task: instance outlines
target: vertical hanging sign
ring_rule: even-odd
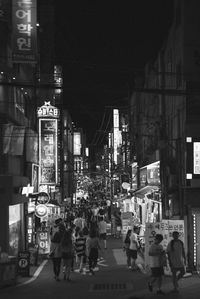
[[[39,120],[39,164],[40,168],[39,177],[39,185],[44,184],[57,184],[57,161],[58,157],[57,152],[57,145],[58,125],[58,121],[57,119],[59,115],[59,110],[55,107],[50,105],[50,102],[46,102],[43,106],[38,108],[37,113]]]
[[[18,0],[20,1],[12,0],[12,26],[13,30],[12,35],[12,50],[13,48],[12,58],[13,62],[18,63],[36,63],[36,0]]]

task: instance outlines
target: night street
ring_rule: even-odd
[[[30,299],[36,298],[40,299],[48,297],[48,299],[60,299],[64,298],[71,299],[85,298],[90,299],[98,299],[106,297],[108,299],[120,298],[127,299],[148,298],[163,297],[156,294],[156,287],[154,293],[151,294],[147,288],[148,275],[146,275],[138,271],[133,272],[126,267],[125,253],[122,251],[121,244],[121,239],[115,239],[110,237],[108,241],[108,249],[102,253],[104,258],[100,258],[99,267],[99,271],[95,272],[95,276],[84,275],[80,274],[75,271],[72,276],[72,282],[68,282],[61,280],[60,282],[56,282],[53,277],[51,261],[48,261],[39,275],[34,281],[29,282],[31,278],[19,278],[17,286],[9,287],[0,290],[0,299],[8,299],[12,298],[19,299],[23,298]],[[165,277],[163,289],[166,293],[164,298],[187,298],[199,299],[200,284],[199,277],[195,276],[183,279],[180,284],[180,294],[171,294],[172,286],[170,277]]]
[[[182,299],[200,299],[200,95],[200,0],[144,0],[92,2],[77,2],[62,0],[0,0],[0,252],[0,299],[143,299],[159,297]]]

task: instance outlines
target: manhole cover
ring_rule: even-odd
[[[131,290],[133,287],[134,286],[130,283],[124,283],[114,282],[112,283],[100,283],[92,284],[90,288],[90,291],[120,291]]]

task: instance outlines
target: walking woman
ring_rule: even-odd
[[[132,231],[130,228],[127,232],[124,242],[124,248],[123,246],[125,253],[126,251],[127,261],[127,266],[130,270],[132,268],[131,266],[131,262],[130,247],[130,238]]]
[[[61,241],[61,248],[63,264],[63,275],[64,273],[63,279],[66,280],[70,282],[71,280],[70,278],[72,261],[74,253],[74,251],[72,239],[72,231],[69,229],[70,230],[66,230]]]
[[[79,267],[79,272],[84,274],[85,271],[83,271],[86,259],[86,238],[83,234],[83,232],[84,231],[80,230],[78,235],[75,240],[75,250],[77,259],[77,263]]]
[[[97,265],[98,257],[98,251],[101,250],[101,249],[98,236],[97,235],[96,229],[92,229],[91,231],[90,229],[89,237],[87,238],[86,245],[87,250],[86,250],[88,258],[89,264],[89,273],[90,275],[94,275],[94,269]]]
[[[53,266],[54,277],[56,281],[60,281],[59,277],[60,273],[61,261],[61,243],[62,237],[65,231],[65,227],[63,224],[59,224],[58,226],[58,230],[53,236],[51,241],[51,245],[50,252],[49,256],[52,258]]]

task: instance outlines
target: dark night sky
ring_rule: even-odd
[[[155,57],[168,31],[169,26],[171,22],[173,11],[173,0],[149,0],[115,1],[111,0],[107,1],[91,1],[89,6],[86,1],[66,1],[62,0],[57,2],[56,15],[56,50],[58,62],[63,66],[64,72],[64,104],[70,113],[77,126],[82,127],[87,137],[87,142],[91,143],[96,130],[100,127],[106,106],[116,106],[121,105],[120,98],[127,97],[130,89],[133,86],[134,76],[143,71],[144,64]]]

